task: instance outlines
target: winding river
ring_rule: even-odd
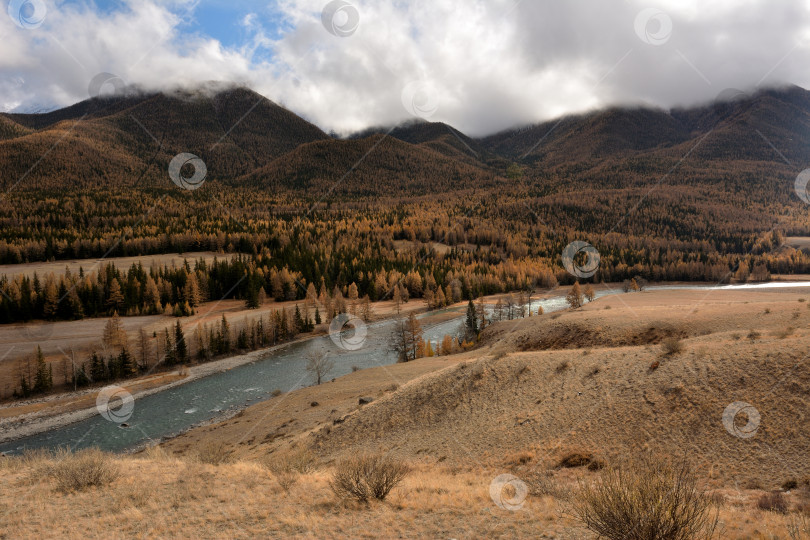
[[[354,367],[363,369],[395,363],[396,355],[389,347],[394,321],[383,321],[369,325],[365,345],[358,351],[347,351],[338,347],[329,336],[322,336],[275,349],[254,362],[191,381],[185,384],[137,399],[132,415],[127,422],[129,427],[123,428],[99,415],[36,435],[0,444],[0,453],[19,453],[26,449],[66,446],[77,449],[95,446],[104,450],[120,452],[175,435],[196,425],[270,398],[276,389],[285,392],[306,386],[310,381],[306,369],[307,355],[311,352],[329,353],[335,364],[328,376],[337,377],[350,373]],[[437,344],[446,334],[457,335],[463,324],[464,308],[449,310],[459,315],[438,324],[424,325],[424,338]],[[694,290],[793,287],[810,287],[810,282],[774,282],[765,284],[710,287],[690,285],[650,286],[647,290],[682,289]],[[532,301],[532,311],[542,306],[547,313],[567,308],[563,295]],[[606,291],[599,290],[596,297],[617,294],[620,290]]]

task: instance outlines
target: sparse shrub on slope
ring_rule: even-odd
[[[648,459],[623,468],[609,468],[602,473],[599,481],[593,484],[583,484],[573,503],[573,514],[586,528],[600,536],[612,540],[690,540],[700,538],[712,538],[718,523],[717,512],[709,496],[697,486],[697,478],[686,463],[674,465],[665,462]]]
[[[56,480],[56,490],[63,492],[79,491],[94,486],[105,486],[114,481],[119,476],[119,469],[112,456],[94,448],[73,453],[68,450],[60,450],[55,454],[53,463],[44,469],[50,477]]]
[[[776,491],[764,494],[757,499],[757,507],[762,510],[784,514],[788,512],[788,504],[786,499],[781,492]]]
[[[682,342],[678,338],[670,337],[663,340],[662,345],[662,350],[665,355],[674,355],[679,353],[683,351],[684,347]]]
[[[360,502],[367,502],[372,499],[384,500],[393,488],[397,486],[409,472],[409,467],[404,463],[391,457],[383,455],[365,455],[346,458],[338,463],[336,471],[330,483],[331,489],[339,499],[353,499]]]
[[[196,456],[201,463],[213,465],[219,465],[228,462],[231,457],[231,451],[225,443],[218,441],[211,441],[204,444],[197,449]]]
[[[315,470],[315,456],[309,449],[305,448],[295,450],[291,450],[281,453],[267,455],[262,460],[262,465],[271,471],[284,491],[289,491],[293,485],[297,482],[300,475],[309,473]]]

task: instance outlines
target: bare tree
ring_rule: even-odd
[[[328,353],[324,352],[313,351],[307,354],[308,361],[307,362],[306,371],[312,375],[315,380],[317,385],[320,385],[322,381],[326,376],[334,367],[334,361],[328,357]]]

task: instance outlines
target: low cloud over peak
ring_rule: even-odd
[[[31,0],[11,3],[8,16],[0,17],[0,107],[7,110],[62,106],[87,98],[90,81],[100,72],[112,73],[128,83],[150,90],[168,89],[211,81],[232,81],[249,86],[326,129],[345,134],[376,125],[390,125],[412,117],[445,122],[473,135],[488,134],[513,126],[610,105],[677,106],[709,101],[730,86],[746,90],[788,82],[810,87],[810,6],[807,2],[751,0],[743,2],[595,2],[580,0],[565,2],[499,0],[481,1],[436,0],[432,2],[285,0],[261,9],[249,2],[131,1],[105,9],[89,3]]]

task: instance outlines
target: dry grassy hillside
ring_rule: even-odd
[[[810,531],[810,469],[809,452],[810,369],[808,365],[810,308],[797,288],[765,291],[654,291],[603,298],[578,310],[495,324],[483,333],[481,347],[467,353],[360,371],[321,385],[278,396],[224,422],[198,428],[141,455],[117,460],[120,475],[107,486],[63,495],[47,472],[59,463],[52,458],[8,461],[2,471],[8,511],[0,524],[16,536],[54,533],[77,536],[82,522],[96,518],[100,528],[129,535],[345,537],[502,537],[593,538],[570,514],[571,492],[599,477],[601,467],[620,466],[647,454],[657,460],[687,458],[719,507],[721,538],[806,538]],[[381,451],[408,463],[413,470],[385,501],[367,505],[341,501],[329,488],[330,479],[346,457]],[[502,473],[514,474],[529,487],[519,512],[500,509],[490,496],[491,481]],[[736,401],[750,402],[760,413],[759,425],[751,438],[734,437],[723,423],[724,408]],[[784,512],[762,502],[776,496],[785,503]],[[747,419],[742,413],[728,429],[741,428]],[[371,397],[374,401],[359,406],[359,397]],[[109,501],[103,511],[93,501]],[[297,463],[291,477],[288,463]]]
[[[314,438],[315,448],[329,455],[373,447],[436,460],[474,460],[489,464],[524,450],[552,463],[570,451],[583,451],[611,463],[642,452],[690,456],[715,485],[775,488],[792,479],[810,478],[810,438],[806,437],[810,422],[810,364],[807,360],[810,312],[794,293],[713,293],[695,310],[702,293],[678,292],[632,294],[597,302],[581,310],[497,325],[485,334],[479,360],[449,368],[435,376],[412,383],[355,413],[338,425],[324,427]],[[725,407],[738,400],[755,405],[762,417],[755,437],[743,440],[728,433],[721,422]],[[680,337],[681,352],[666,353],[661,341],[668,336]],[[656,301],[678,298],[664,310]]]

